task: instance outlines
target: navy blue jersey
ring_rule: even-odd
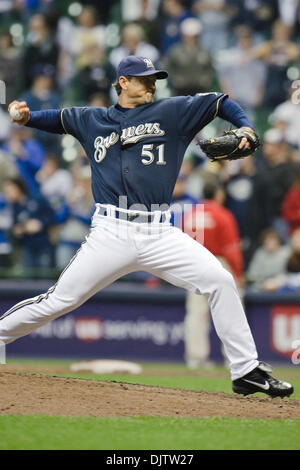
[[[184,96],[162,99],[150,104],[143,105],[124,111],[115,106],[109,108],[85,107],[73,107],[64,109],[61,114],[62,123],[66,133],[70,134],[77,138],[84,148],[89,159],[92,171],[92,189],[94,198],[96,203],[119,205],[119,196],[127,196],[127,202],[128,208],[134,204],[144,205],[146,210],[153,210],[153,205],[170,204],[173,191],[186,149],[195,134],[216,117],[220,100],[224,99],[226,95],[218,93],[205,93],[192,96]]]

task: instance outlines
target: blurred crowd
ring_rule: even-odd
[[[173,197],[173,204],[205,202],[204,188],[209,184],[221,186],[224,192],[221,205],[230,211],[236,221],[242,258],[243,282],[255,289],[272,290],[300,290],[300,167],[300,0],[144,0],[64,0],[1,0],[0,5],[0,79],[6,84],[6,101],[0,108],[0,276],[18,275],[51,276],[62,270],[76,252],[88,231],[94,206],[90,188],[90,169],[82,148],[71,135],[59,136],[11,124],[6,105],[15,99],[27,101],[31,110],[77,106],[109,106],[116,103],[117,96],[113,88],[118,62],[130,54],[148,57],[158,66],[168,69],[169,79],[157,84],[157,98],[217,91],[226,93],[244,108],[261,137],[262,145],[256,156],[228,163],[210,163],[197,144],[198,138],[215,136],[230,128],[230,124],[217,118],[196,137],[188,149]],[[150,284],[156,280],[140,277]]]

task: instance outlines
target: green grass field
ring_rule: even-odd
[[[0,450],[7,450],[76,450],[213,450],[300,450],[300,420],[269,420],[230,418],[168,418],[146,417],[128,418],[60,417],[40,415],[0,415]],[[81,374],[68,374],[68,376],[89,378],[97,380],[117,381],[147,385],[156,385],[170,387],[231,393],[231,383],[229,378],[207,378],[189,376],[171,375],[173,371],[187,371],[183,365],[147,364],[144,370],[161,368],[165,375],[106,375],[100,376]],[[277,368],[274,374],[287,380],[292,376],[295,389],[294,398],[300,398],[300,369],[294,368]],[[49,365],[68,365],[68,361],[48,361]],[[47,361],[33,361],[34,365],[45,365]],[[216,369],[224,377],[224,368]],[[30,364],[30,361],[18,361],[18,363]]]
[[[300,421],[292,420],[287,421],[277,420],[272,421],[251,419],[247,420],[224,418],[205,418],[201,419],[177,418],[156,418],[152,417],[132,418],[69,418],[38,415],[28,416],[12,416],[0,416],[0,449],[53,450],[160,450],[244,450],[263,449],[274,450],[280,449],[291,450],[299,449]]]

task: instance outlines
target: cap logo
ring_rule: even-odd
[[[151,60],[149,59],[143,59],[146,65],[147,69],[155,68],[154,67],[154,66]]]

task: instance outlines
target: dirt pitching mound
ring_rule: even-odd
[[[38,373],[17,371],[5,367],[5,371],[0,369],[0,414],[38,414],[70,416],[119,417],[125,416],[190,417],[225,417],[280,419],[300,419],[300,399],[272,399],[268,397],[244,397],[222,393],[216,393],[178,389],[136,385],[112,382],[104,382],[92,380],[67,378],[45,375]]]

